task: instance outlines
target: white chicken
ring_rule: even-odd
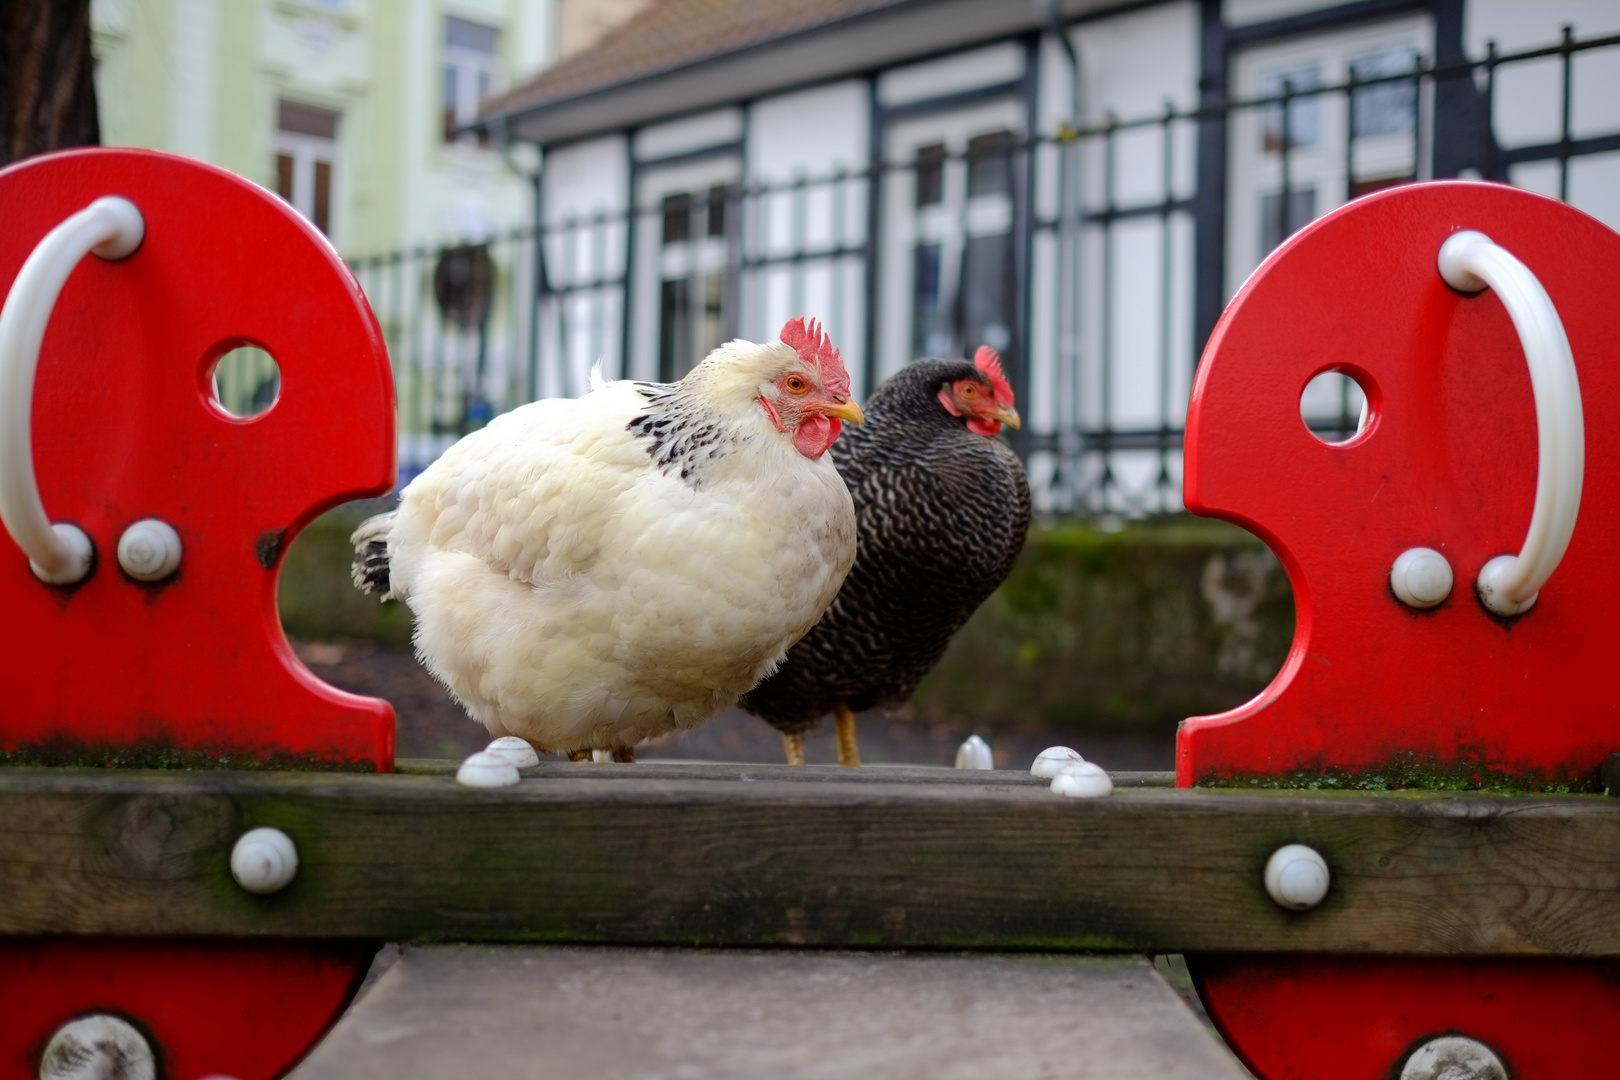
[[[398,510],[370,519],[356,531],[355,584],[411,606],[418,658],[494,736],[518,735],[540,749],[582,755],[596,749],[630,761],[637,741],[702,723],[768,675],[833,600],[855,558],[855,519],[850,495],[826,453],[845,420],[863,421],[839,354],[816,324],[792,319],[775,342],[722,344],[678,383],[600,382],[580,399],[546,399],[512,411],[462,439],[404,489]]]

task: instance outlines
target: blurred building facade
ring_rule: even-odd
[[[1559,197],[1620,228],[1620,5],[1604,0],[1053,0],[799,0],[657,0],[604,40],[484,105],[487,131],[542,148],[541,202],[525,397],[582,393],[592,363],[631,378],[676,378],[721,339],[769,337],[791,315],[822,317],[864,390],[918,355],[969,355],[981,343],[1003,351],[1030,425],[1019,436],[1043,508],[1058,513],[1142,513],[1179,507],[1181,430],[1197,356],[1222,307],[1268,251],[1294,230],[1350,199],[1401,182],[1455,176],[1502,180]],[[1360,401],[1354,383],[1333,375],[1308,390],[1301,412],[1318,429],[1354,424]]]
[[[463,236],[480,236],[527,222],[532,212],[532,185],[484,140],[456,133],[457,126],[475,118],[480,100],[550,65],[559,55],[560,0],[93,0],[92,27],[103,143],[173,151],[223,166],[285,196],[346,254],[386,251]]]

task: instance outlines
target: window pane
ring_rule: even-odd
[[[662,281],[661,294],[659,365],[659,380],[665,382],[676,381],[692,368],[690,357],[689,296],[688,279]]]
[[[314,182],[313,223],[322,233],[329,234],[332,165],[328,161],[316,160],[314,164]]]
[[[1320,96],[1290,100],[1287,111],[1289,148],[1314,147],[1319,139],[1320,118]],[[1320,73],[1316,65],[1267,74],[1263,79],[1262,96],[1269,98],[1282,96],[1287,88],[1296,93],[1315,89],[1321,86]],[[1283,105],[1279,102],[1264,107],[1262,126],[1263,148],[1271,153],[1283,150]]]
[[[1011,155],[1013,136],[1005,130],[973,137],[968,143],[968,197],[1011,193],[1012,187]]]
[[[721,184],[710,188],[708,193],[707,216],[707,236],[712,237],[723,237],[725,233],[725,218],[727,195],[727,188]]]
[[[662,242],[667,245],[688,240],[690,235],[691,199],[686,193],[664,197],[662,204],[663,224],[662,231]]]
[[[694,358],[694,364],[722,343],[724,327],[722,318],[724,287],[723,276],[719,273],[710,273],[703,276],[703,317],[701,337]]]
[[[1386,83],[1356,89],[1352,102],[1353,130],[1356,137],[1391,134],[1409,134],[1415,130],[1417,87],[1414,80]],[[1367,79],[1406,73],[1416,70],[1418,54],[1408,49],[1393,49],[1352,60],[1351,71],[1356,79]]]
[[[920,207],[937,204],[943,200],[943,169],[946,151],[943,143],[920,147],[917,151],[915,164],[916,176],[916,205]]]
[[[277,154],[277,175],[276,188],[277,194],[289,202],[293,202],[294,186],[294,158],[288,154]]]
[[[1261,250],[1268,253],[1284,239],[1315,218],[1316,190],[1312,187],[1290,190],[1288,202],[1286,223],[1281,219],[1282,209],[1282,198],[1280,193],[1266,194],[1261,197]]]
[[[489,54],[497,53],[499,33],[497,29],[453,17],[446,17],[446,44],[451,47]]]
[[[446,142],[456,139],[456,130],[460,119],[459,84],[459,71],[456,66],[447,64],[443,69],[444,78],[442,107],[443,117],[443,137]]]
[[[288,101],[279,101],[278,106],[278,128],[282,131],[327,139],[335,139],[339,113]]]
[[[1014,270],[1012,233],[1006,233],[968,238],[965,249],[962,278],[963,340],[964,356],[983,343],[1003,353],[1003,361],[1011,362],[1005,354],[1012,341],[1011,328],[1014,324]]]
[[[946,355],[951,349],[951,334],[941,303],[941,246],[937,244],[920,244],[914,250],[914,300],[912,346],[913,357]]]

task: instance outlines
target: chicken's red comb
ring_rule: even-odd
[[[807,325],[802,317],[786,321],[779,335],[782,342],[795,350],[801,360],[818,368],[828,392],[848,398],[852,385],[839,353],[815,319],[811,319]]]
[[[998,352],[983,344],[975,351],[974,366],[990,380],[994,399],[998,404],[1009,407],[1014,405],[1014,393],[1003,372]]]

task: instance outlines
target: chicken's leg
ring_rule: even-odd
[[[633,748],[624,748],[612,750],[612,761],[622,763],[635,763],[636,759]]]
[[[801,733],[791,733],[783,732],[782,736],[788,765],[801,766],[805,764],[803,744],[803,737]]]
[[[861,765],[855,729],[855,715],[846,705],[840,704],[834,712],[838,749],[839,763],[843,766],[857,766]]]

